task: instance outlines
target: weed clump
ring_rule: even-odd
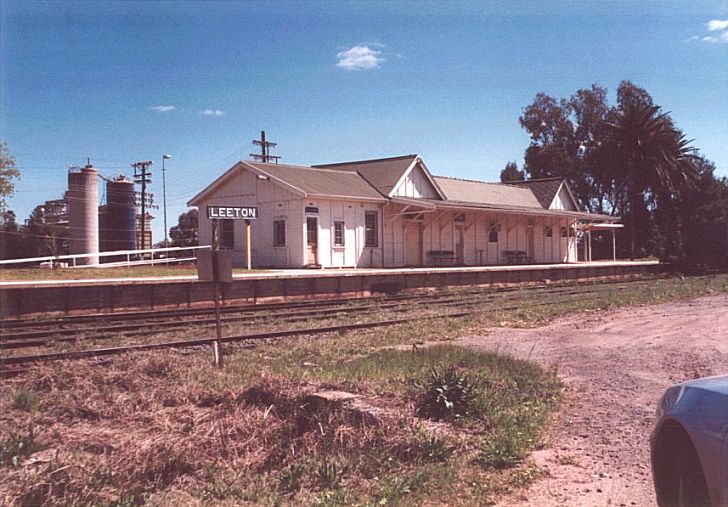
[[[10,431],[8,437],[0,439],[0,465],[6,465],[19,466],[19,462],[20,458],[29,456],[37,447],[36,443],[37,431],[33,424],[29,423],[26,429],[18,431]]]
[[[11,404],[13,408],[20,410],[26,411],[30,411],[34,409],[38,403],[38,396],[33,392],[25,389],[21,389],[12,394],[11,399]]]
[[[470,374],[458,370],[452,364],[442,369],[432,368],[427,382],[416,382],[416,387],[422,391],[417,402],[416,412],[421,417],[437,420],[450,419],[455,419],[469,415],[472,411],[473,405],[476,399],[477,391],[477,382]]]

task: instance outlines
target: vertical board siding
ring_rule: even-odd
[[[562,185],[559,191],[555,197],[554,197],[553,201],[549,207],[549,209],[559,210],[563,210],[576,211],[570,195],[566,187]]]
[[[425,198],[434,199],[438,198],[438,194],[420,165],[418,163],[402,182],[394,191],[392,195],[400,197],[421,198]]]

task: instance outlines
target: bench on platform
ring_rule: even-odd
[[[513,250],[506,250],[503,252],[507,264],[527,264],[531,263],[531,259],[525,251]]]
[[[437,266],[450,265],[455,265],[457,258],[454,251],[446,250],[435,250],[433,251],[428,251],[428,254],[432,260],[433,265]]]

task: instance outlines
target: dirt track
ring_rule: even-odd
[[[501,505],[557,506],[656,505],[649,463],[649,436],[654,420],[655,405],[664,389],[674,383],[698,377],[728,372],[728,295],[722,294],[687,302],[592,313],[562,320],[537,329],[492,329],[486,336],[477,336],[462,340],[464,344],[533,359],[547,365],[555,365],[568,386],[563,409],[547,438],[546,448],[535,453],[533,459],[548,474],[515,498],[504,499]]]

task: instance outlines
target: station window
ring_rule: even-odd
[[[273,223],[273,243],[275,247],[281,247],[286,245],[286,229],[284,220],[274,220]]]
[[[345,223],[342,221],[334,221],[334,246],[344,246],[345,236]]]
[[[367,211],[365,214],[365,247],[378,247],[378,213],[376,212]]]
[[[552,227],[548,226],[547,225],[544,229],[544,236],[549,238],[553,237],[553,231]]]
[[[235,220],[219,220],[219,228],[220,234],[219,241],[219,245],[221,249],[234,249],[234,240]]]
[[[488,241],[491,243],[497,243],[498,241],[498,229],[496,225],[492,225],[489,230]]]
[[[561,237],[563,238],[567,238],[569,235],[569,228],[565,227],[561,227]]]

